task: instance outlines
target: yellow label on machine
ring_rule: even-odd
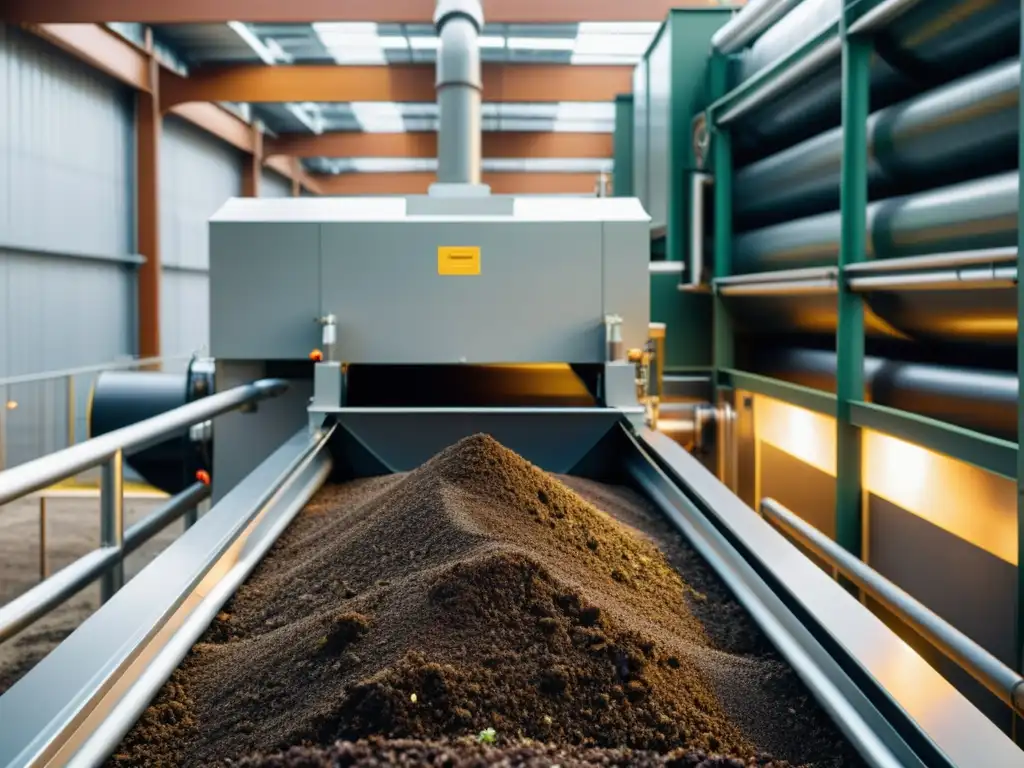
[[[480,275],[481,269],[480,248],[467,246],[447,247],[438,247],[438,274],[443,276],[466,275]]]

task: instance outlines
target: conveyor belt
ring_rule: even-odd
[[[593,446],[576,464],[627,474],[714,569],[868,763],[873,766],[985,766],[989,768],[1024,764],[1018,748],[864,607],[716,480],[698,461],[665,436],[644,429],[636,433],[600,408],[574,414],[578,430],[567,438],[563,419],[532,419],[532,440],[556,448],[586,432],[578,422],[590,421]],[[106,759],[231,595],[246,579],[284,529],[335,469],[358,466],[350,452],[388,455],[372,442],[391,430],[375,430],[373,409],[360,409],[358,440],[344,412],[337,414],[339,425],[313,435],[302,429],[280,447],[185,534],[0,699],[0,766],[99,765]],[[459,431],[471,435],[480,420],[489,422],[496,437],[522,419],[514,413],[461,410]],[[445,446],[421,437],[419,450],[436,450]],[[404,414],[411,422],[421,415],[409,410]],[[395,414],[381,415],[379,420],[394,422]]]

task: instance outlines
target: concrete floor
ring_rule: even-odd
[[[99,607],[99,588],[97,584],[87,588],[35,624],[0,645],[0,694],[12,685]],[[37,497],[18,501],[0,508],[0,605],[5,604],[39,583],[39,502]],[[99,542],[99,498],[63,498],[55,496],[47,500],[47,557],[51,575],[96,547]],[[129,580],[182,533],[184,522],[177,520],[126,559],[125,576]],[[163,498],[151,495],[145,498],[135,498],[126,492],[125,507],[125,527],[139,521],[163,503]]]

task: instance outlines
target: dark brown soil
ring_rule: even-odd
[[[205,765],[303,747],[282,757],[252,758],[248,765],[481,765],[510,759],[514,765],[726,765],[767,764],[769,751],[781,761],[827,766],[856,764],[849,748],[704,565],[666,529],[639,497],[629,491],[566,478],[576,491],[482,435],[450,447],[410,474],[325,487],[287,531],[183,663],[113,757],[112,765]],[[430,745],[430,740],[466,738],[492,727],[504,752],[492,752],[474,744]],[[328,753],[307,748],[378,737],[423,741],[336,745]],[[738,764],[696,755],[695,750],[740,758]],[[614,750],[674,753],[672,760]],[[537,747],[524,739],[563,747]]]
[[[342,742],[328,749],[295,748],[271,756],[246,758],[237,764],[241,768],[375,768],[381,766],[427,766],[441,768],[484,768],[488,766],[506,766],[510,768],[536,768],[556,766],[563,768],[586,768],[602,766],[629,766],[633,768],[771,768],[780,764],[756,759],[748,761],[717,756],[694,750],[674,750],[668,753],[641,752],[628,750],[554,746],[533,743],[506,747],[492,747],[466,740],[439,742],[372,740],[358,743]]]

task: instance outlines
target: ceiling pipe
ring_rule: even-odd
[[[802,0],[750,0],[750,2],[713,35],[711,42],[714,49],[725,54],[737,53],[752,42],[799,4]]]
[[[439,114],[438,157],[438,184],[481,185],[481,102],[482,80],[478,37],[485,24],[480,0],[438,0],[434,17],[434,23],[439,39],[436,72],[436,89]]]

